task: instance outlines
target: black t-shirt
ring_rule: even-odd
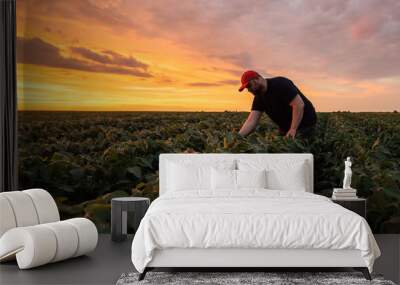
[[[303,117],[298,127],[300,129],[310,126],[315,125],[317,119],[314,107],[311,103],[294,84],[292,81],[284,77],[275,77],[273,78],[266,78],[267,82],[267,91],[264,93],[255,95],[253,101],[251,110],[255,110],[265,112],[270,118],[274,122],[278,125],[281,130],[287,132],[290,128],[292,120],[292,108],[289,104],[295,97],[298,93],[300,95],[304,103],[304,110]]]

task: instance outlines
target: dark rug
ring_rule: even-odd
[[[160,285],[167,284],[178,285],[189,284],[211,284],[215,285],[220,284],[226,285],[239,284],[274,284],[284,285],[307,284],[329,284],[327,285],[363,284],[395,285],[393,281],[385,280],[382,275],[374,274],[371,275],[372,281],[366,280],[361,272],[159,272],[151,271],[146,274],[145,280],[138,281],[139,273],[130,273],[122,274],[116,283],[117,285],[150,284],[155,284]]]

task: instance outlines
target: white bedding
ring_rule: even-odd
[[[154,250],[168,248],[268,248],[337,249],[358,249],[370,272],[372,271],[374,260],[380,256],[380,252],[369,226],[364,218],[334,203],[325,197],[307,192],[291,191],[248,189],[247,190],[219,192],[220,196],[216,197],[215,193],[208,195],[202,191],[201,196],[195,191],[173,192],[165,194],[153,201],[145,216],[142,220],[132,243],[132,261],[136,269],[141,273],[152,259]]]

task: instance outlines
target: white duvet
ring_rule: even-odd
[[[372,272],[374,260],[380,256],[380,252],[369,226],[364,218],[334,203],[325,197],[305,192],[249,189],[239,191],[220,193],[218,197],[204,193],[200,194],[195,191],[187,191],[167,193],[153,201],[141,223],[135,235],[132,245],[132,261],[136,269],[141,273],[151,260],[155,249],[174,248],[257,248],[356,249],[360,250],[367,267]]]

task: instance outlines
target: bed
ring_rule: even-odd
[[[246,268],[297,267],[350,267],[362,271],[366,279],[370,280],[374,262],[380,255],[380,251],[369,226],[364,218],[332,202],[329,198],[313,193],[313,154],[161,154],[159,161],[159,197],[154,200],[140,224],[133,239],[131,255],[133,264],[140,274],[139,280],[143,279],[147,271],[157,268],[191,267],[200,268],[221,267],[242,270]]]

